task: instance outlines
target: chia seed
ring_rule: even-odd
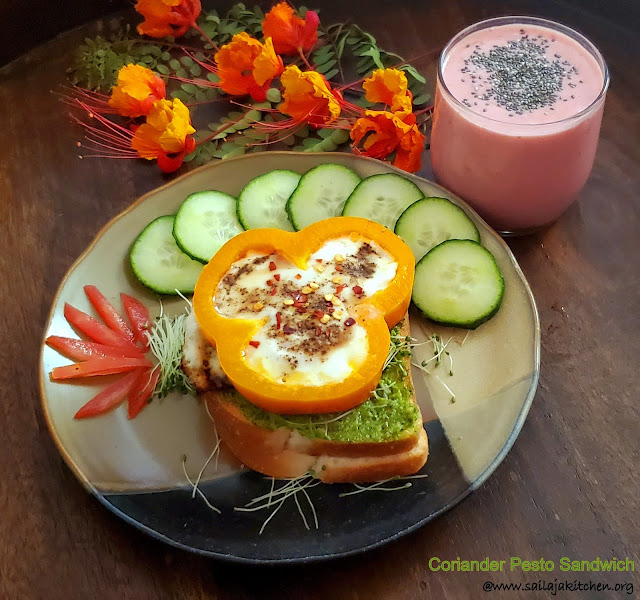
[[[571,72],[577,72],[568,61],[561,61],[561,56],[556,53],[552,59],[547,58],[546,52],[549,47],[549,40],[540,36],[531,38],[525,33],[518,39],[512,40],[501,46],[494,46],[486,52],[479,51],[477,46],[468,59],[468,63],[487,71],[489,86],[480,99],[485,100],[492,99],[500,106],[510,113],[521,114],[550,106],[558,101],[565,77]]]

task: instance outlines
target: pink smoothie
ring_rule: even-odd
[[[485,22],[454,38],[441,57],[431,141],[432,166],[438,182],[470,202],[497,230],[518,232],[543,226],[556,220],[574,200],[588,178],[595,156],[608,78],[605,65],[595,47],[571,30],[539,19],[506,17]]]

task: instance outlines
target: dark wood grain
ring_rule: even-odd
[[[626,1],[573,3],[559,0],[469,0],[354,3],[318,0],[323,20],[352,19],[376,35],[381,45],[409,57],[434,80],[435,50],[465,25],[485,17],[513,12],[552,17],[582,30],[600,46],[610,66],[612,78],[595,167],[579,201],[549,230],[509,242],[534,290],[543,326],[541,383],[523,432],[504,462],[482,488],[449,513],[406,538],[361,557],[307,567],[258,569],[230,566],[177,551],[152,540],[115,517],[84,492],[55,449],[41,412],[37,384],[37,365],[43,327],[55,290],[67,269],[105,223],[140,195],[163,182],[155,167],[139,163],[77,160],[75,142],[80,137],[54,93],[64,81],[72,50],[94,26],[72,31],[34,50],[0,70],[0,221],[1,327],[0,416],[0,540],[0,598],[188,599],[213,598],[221,600],[328,598],[336,600],[438,598],[455,600],[482,597],[482,582],[538,582],[540,574],[519,575],[449,574],[429,571],[428,558],[546,558],[557,561],[563,556],[585,559],[629,556],[640,570],[640,395],[637,384],[640,353],[640,84],[637,5]],[[637,595],[640,584],[636,574],[582,574],[578,579],[613,583],[633,581]],[[624,593],[586,591],[556,597],[597,599],[626,597]],[[486,594],[498,598],[543,598],[549,594],[515,592]],[[430,175],[427,153],[423,175]]]

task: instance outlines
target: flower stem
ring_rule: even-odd
[[[298,47],[299,56],[300,56],[303,62],[308,70],[313,70],[313,68],[309,62],[302,49],[302,47]]]
[[[219,49],[218,45],[206,34],[198,24],[194,20],[193,24],[193,28],[196,29],[205,40],[205,41],[211,45],[214,52],[217,52]]]

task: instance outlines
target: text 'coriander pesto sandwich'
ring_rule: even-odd
[[[183,369],[208,406],[221,439],[244,465],[270,476],[289,479],[310,473],[325,482],[369,482],[416,473],[427,461],[428,444],[410,375],[408,310],[414,274],[414,255],[401,239],[380,224],[356,217],[337,217],[318,222],[296,233],[272,229],[253,229],[240,234],[225,244],[205,267],[195,288],[192,314],[188,321],[183,354]]]

